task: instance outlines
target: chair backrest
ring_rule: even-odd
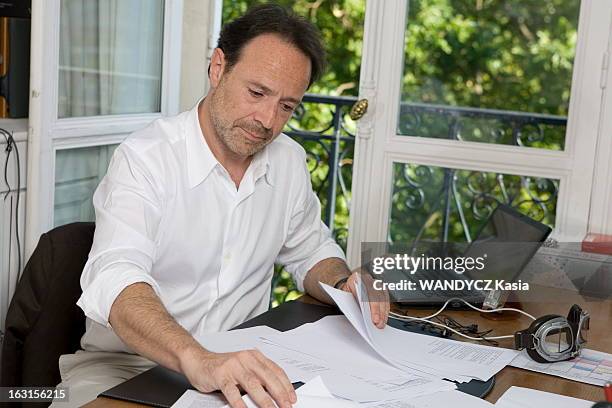
[[[42,235],[36,248],[25,268],[9,307],[6,319],[4,340],[2,346],[2,358],[0,372],[0,386],[55,386],[61,381],[58,366],[59,355],[73,353],[79,349],[80,339],[85,331],[85,316],[76,303],[81,294],[80,277],[88,256],[92,244],[95,227],[94,223],[74,223],[58,227]]]

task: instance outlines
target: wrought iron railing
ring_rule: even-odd
[[[294,117],[288,124],[288,129],[285,133],[302,144],[306,149],[313,186],[321,201],[323,210],[322,218],[341,245],[345,247],[348,230],[348,212],[344,215],[346,219],[344,223],[336,221],[338,201],[343,200],[343,205],[347,211],[350,207],[350,184],[351,178],[355,137],[354,132],[354,125],[348,117],[348,112],[356,99],[352,97],[338,97],[307,94],[299,108],[295,112]],[[329,120],[325,123],[315,123],[315,127],[311,126],[315,120],[315,115],[309,115],[316,109],[316,120],[324,116]]]
[[[403,224],[400,228],[396,225],[389,229],[389,241],[421,239],[431,224],[432,216],[440,215],[436,226],[439,233],[435,236],[429,234],[428,238],[445,241],[461,239],[470,242],[474,233],[486,219],[498,203],[502,202],[512,206],[536,219],[552,226],[554,222],[559,180],[533,177],[460,170],[428,166],[406,165],[396,165],[394,171],[394,205],[404,199],[404,213],[398,211],[390,217],[392,221],[402,220]],[[561,116],[489,109],[482,109],[418,103],[402,103],[398,130],[399,134],[405,134],[462,141],[471,141],[561,150],[564,146],[567,119]],[[461,224],[461,234],[454,233],[453,224]],[[419,218],[407,212],[427,214]],[[410,232],[404,233],[402,227]]]
[[[427,166],[397,164],[394,169],[393,206],[406,211],[392,213],[391,220],[396,223],[390,230],[389,241],[423,238],[427,229],[437,229],[436,238],[444,241],[461,239],[470,242],[474,231],[499,201],[509,204],[545,223],[554,224],[554,212],[558,190],[558,180],[492,173],[475,172]],[[355,140],[355,125],[348,116],[349,109],[356,101],[356,97],[339,97],[307,94],[284,132],[302,144],[307,152],[313,187],[322,204],[322,217],[341,246],[346,247],[352,169]],[[535,114],[520,112],[415,103],[401,103],[398,133],[463,141],[474,141],[563,150],[566,118],[561,116]],[[451,233],[457,223],[461,225],[461,237]],[[392,230],[410,232],[392,237]],[[430,221],[435,214],[438,218],[436,223]],[[534,212],[529,209],[529,205],[538,210]]]
[[[542,147],[555,150],[562,150],[564,145],[565,127],[568,118],[562,116],[492,109],[487,109],[407,102],[402,102],[400,109],[400,119],[398,129],[399,133],[446,139],[468,141],[474,141],[530,147]]]

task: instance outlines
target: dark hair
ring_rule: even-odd
[[[325,52],[319,31],[312,23],[277,4],[269,3],[252,7],[242,16],[224,25],[221,31],[217,46],[224,52],[228,70],[238,62],[242,48],[251,40],[262,34],[275,34],[297,48],[311,60],[311,73],[308,86],[320,78],[324,71],[326,63]]]

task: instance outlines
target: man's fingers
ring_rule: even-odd
[[[383,326],[387,323],[389,315],[390,309],[390,300],[388,292],[385,290],[375,290],[376,294],[376,301],[380,304],[380,308],[381,318]]]
[[[372,321],[376,326],[380,328],[384,327],[385,322],[384,309],[384,305],[380,302],[374,301],[370,301],[370,306]]]
[[[272,399],[268,393],[264,389],[261,383],[261,381],[255,373],[245,370],[239,377],[239,383],[242,387],[249,395],[258,407],[263,408],[276,408]],[[285,408],[285,406],[279,404],[281,408]]]
[[[356,281],[357,277],[355,273],[353,273],[349,278],[346,283],[346,286],[348,286],[350,292],[355,296],[356,296]]]
[[[372,320],[375,325],[380,328],[384,328],[387,322],[390,308],[388,292],[374,289],[374,281],[371,276],[364,274],[362,279],[367,291],[370,305]]]
[[[385,324],[387,323],[390,313],[390,297],[388,292],[386,291],[384,291],[385,304],[386,316]]]
[[[233,408],[247,408],[245,403],[242,399],[240,392],[236,385],[233,382],[227,381],[219,387],[221,391],[225,397],[229,405]]]
[[[362,284],[366,289],[368,296],[372,322],[381,329],[385,327],[387,323],[390,309],[390,299],[387,291],[383,290],[376,290],[374,287],[374,279],[368,274],[356,271],[351,274],[344,290],[348,287],[348,291],[350,291],[357,300],[358,297],[356,283],[357,279],[361,279]]]
[[[288,392],[290,402],[293,403],[297,402],[297,396],[294,388],[290,380],[285,372],[282,368],[272,361],[264,356],[263,354],[259,353],[259,355],[263,359],[265,364],[280,378],[281,382],[285,387],[287,394]]]
[[[262,354],[258,351],[254,351],[252,355],[254,359],[249,368],[257,375],[269,393],[281,408],[290,408],[292,403],[297,399],[290,381],[282,369],[269,360]]]

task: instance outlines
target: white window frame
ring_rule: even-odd
[[[597,142],[595,167],[591,200],[591,208],[588,232],[607,234],[612,235],[612,194],[612,136],[612,119],[612,90],[608,84],[612,84],[612,70],[610,66],[612,57],[612,31],[611,29],[608,45],[607,56],[603,59],[602,68],[601,84],[604,89],[604,93],[602,97],[602,102],[600,119],[598,123],[599,131],[599,136]]]
[[[222,26],[223,8],[223,0],[210,0],[210,15],[209,24],[210,28],[206,53],[207,59],[206,64],[208,68],[211,61],[213,53],[217,45]],[[210,83],[207,75],[205,83],[205,93],[210,89]]]
[[[386,242],[391,206],[392,182],[392,167],[395,162],[560,179],[557,203],[555,239],[579,242],[587,232],[598,131],[596,124],[600,121],[602,89],[601,76],[602,61],[607,61],[607,49],[612,17],[612,2],[582,0],[578,29],[578,42],[574,64],[568,122],[564,152],[504,145],[405,136],[397,134],[397,121],[400,104],[400,85],[403,72],[403,52],[408,0],[369,0],[366,5],[360,96],[369,100],[369,110],[358,123],[355,151],[348,247],[348,258],[350,267],[356,267],[360,261],[361,242]],[[609,123],[612,118],[602,119]]]
[[[55,158],[57,149],[68,149],[119,143],[130,133],[145,126],[159,117],[177,114],[179,107],[179,96],[182,20],[183,0],[165,0],[164,9],[161,94],[161,108],[159,113],[112,115],[72,118],[58,118],[59,33],[60,27],[60,0],[32,0],[30,100],[27,172],[27,190],[25,244],[26,258],[31,255],[41,234],[53,227],[54,200]]]

